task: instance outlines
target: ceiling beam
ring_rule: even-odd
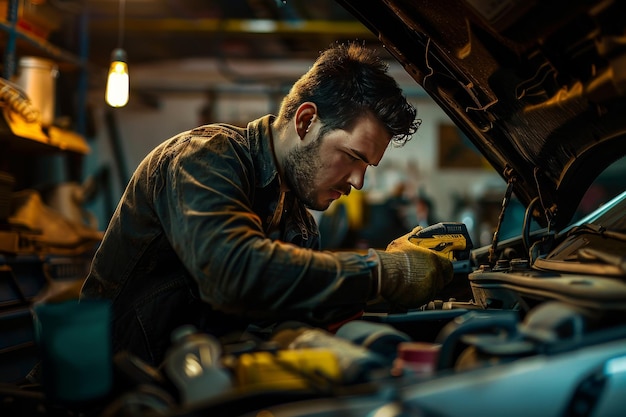
[[[373,34],[359,22],[347,21],[312,20],[286,21],[280,21],[265,19],[194,19],[159,18],[155,19],[126,19],[124,26],[124,32],[162,32],[179,33],[208,32],[261,34],[265,33],[284,34],[341,35],[356,36],[366,38],[374,38]],[[108,34],[113,33],[117,30],[117,20],[92,20],[89,25],[91,33],[99,32]]]

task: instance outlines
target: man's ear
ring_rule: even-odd
[[[317,107],[315,103],[311,102],[303,102],[298,108],[295,115],[294,121],[296,130],[301,140],[304,140],[305,136],[309,131],[312,125],[317,119]]]

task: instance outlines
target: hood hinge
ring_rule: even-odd
[[[556,219],[558,211],[558,207],[555,200],[556,191],[552,187],[539,167],[535,167],[533,171],[539,201],[546,219],[549,231],[551,231],[556,223]]]
[[[495,265],[496,259],[495,260],[500,229],[503,222],[506,209],[510,201],[513,190],[513,184],[517,181],[517,177],[514,171],[510,166],[506,166],[504,170],[503,175],[507,180],[507,188],[502,202],[501,211],[498,218],[498,222],[493,235],[491,247],[489,251],[489,263],[491,266]]]

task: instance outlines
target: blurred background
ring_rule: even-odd
[[[467,225],[476,245],[490,243],[506,186],[497,172],[490,168],[454,124],[392,58],[376,37],[344,10],[339,2],[328,0],[9,0],[0,2],[3,55],[3,79],[31,90],[23,93],[36,95],[41,83],[53,84],[54,91],[35,104],[53,108],[50,120],[21,128],[10,122],[4,126],[0,171],[13,191],[36,190],[47,206],[94,230],[103,231],[134,168],[151,149],[170,136],[204,123],[219,122],[243,125],[260,116],[277,111],[281,99],[295,80],[309,68],[321,50],[336,42],[356,41],[376,49],[389,64],[391,72],[416,108],[423,123],[411,141],[402,148],[389,148],[380,166],[368,170],[364,189],[336,202],[326,213],[315,213],[324,234],[324,248],[384,246],[391,239],[419,224],[426,225],[441,221],[462,221]],[[131,92],[127,106],[113,109],[105,103],[104,94],[111,55],[117,47],[126,52]],[[518,234],[523,211],[513,203],[499,236]],[[597,190],[596,202],[603,199],[603,190]],[[51,65],[41,75],[41,64]],[[38,84],[34,87],[27,85],[33,79]]]

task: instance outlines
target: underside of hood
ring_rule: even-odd
[[[336,0],[372,31],[405,69],[445,111],[507,182],[512,183],[514,193],[524,206],[533,203],[533,216],[539,224],[560,230],[570,221],[586,190],[600,172],[626,153],[626,16],[619,1],[449,0]]]

